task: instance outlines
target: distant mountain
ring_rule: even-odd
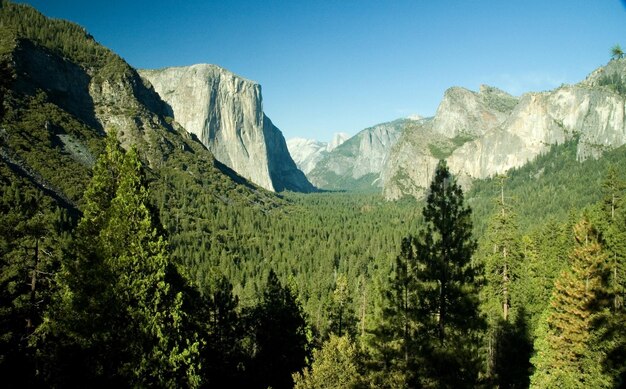
[[[289,151],[297,166],[307,175],[325,155],[349,139],[349,135],[345,133],[337,133],[330,142],[323,142],[312,139],[298,138],[294,138],[287,140],[287,144]]]
[[[408,125],[421,122],[426,119],[399,119],[394,121],[380,124],[363,130],[322,156],[315,164],[314,168],[307,172],[307,176],[311,182],[319,188],[333,190],[358,190],[379,191],[382,184],[379,179],[382,168],[392,147],[399,138],[401,134]]]
[[[153,185],[178,184],[185,182],[186,190],[209,194],[217,203],[256,202],[274,201],[272,195],[255,186],[215,159],[209,150],[194,136],[168,117],[168,107],[154,90],[119,56],[99,44],[80,26],[63,20],[49,19],[30,7],[3,1],[0,10],[0,108],[0,166],[6,174],[20,177],[51,197],[64,208],[79,210],[84,190],[89,179],[94,162],[104,146],[104,135],[115,129],[123,147],[135,146],[145,165]]]
[[[297,167],[290,155],[282,133],[263,112],[261,86],[215,65],[199,64],[185,67],[174,67],[157,70],[140,70],[139,73],[152,84],[156,91],[167,104],[170,115],[187,130],[196,135],[218,160],[249,180],[269,190],[279,191],[286,190],[305,192],[313,191],[314,187],[308,182],[305,176]]]
[[[451,88],[446,92],[433,120],[410,127],[394,147],[385,164],[382,175],[384,196],[388,199],[395,199],[408,195],[419,197],[424,194],[438,159],[447,159],[450,168],[467,188],[473,179],[489,177],[522,166],[539,155],[546,153],[552,144],[560,144],[570,140],[577,140],[577,155],[579,160],[599,157],[604,151],[614,149],[626,143],[626,122],[624,110],[626,97],[626,59],[611,60],[607,65],[596,70],[581,83],[573,85],[564,85],[552,91],[526,94],[516,98],[494,88],[482,86],[478,93],[461,88]]]

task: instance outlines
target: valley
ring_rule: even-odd
[[[329,143],[303,138],[287,139],[265,114],[260,85],[213,64],[137,70],[75,23],[46,17],[30,6],[1,0],[0,19],[0,374],[6,387],[250,387],[254,388],[405,387],[622,387],[626,381],[625,289],[626,285],[626,59],[619,55],[578,83],[516,96],[483,84],[476,92],[458,86],[447,89],[433,117],[413,116],[373,125],[351,137],[339,132]]]

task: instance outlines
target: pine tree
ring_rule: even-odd
[[[170,386],[184,382],[191,387],[200,384],[197,372],[199,344],[195,335],[186,330],[189,319],[183,308],[183,293],[175,288],[173,282],[179,278],[176,269],[169,260],[166,241],[157,233],[149,208],[148,193],[143,183],[142,170],[136,151],[132,148],[126,154],[121,150],[113,133],[107,140],[107,147],[94,169],[94,176],[85,196],[85,210],[76,232],[77,245],[64,262],[58,278],[60,293],[57,303],[48,313],[47,326],[42,330],[41,339],[50,338],[57,340],[56,347],[50,350],[49,378],[60,383],[85,382],[145,386],[149,385]]]
[[[32,341],[33,335],[42,322],[44,314],[54,289],[53,276],[57,269],[60,261],[60,248],[65,240],[60,231],[62,227],[67,227],[63,221],[64,215],[59,209],[53,212],[40,192],[22,187],[14,179],[9,186],[0,180],[0,375],[8,382],[19,383],[23,386],[35,386],[40,379],[37,369],[37,350]]]
[[[272,269],[268,277],[261,301],[250,313],[250,318],[252,322],[252,332],[254,347],[249,386],[263,388],[271,387],[277,389],[293,387],[292,374],[299,371],[304,367],[308,351],[307,326],[303,311],[291,289],[282,285]]]
[[[417,293],[417,306],[420,331],[427,335],[428,342],[423,345],[424,364],[420,379],[423,386],[451,387],[466,387],[474,385],[478,378],[480,362],[476,348],[478,343],[480,332],[484,327],[484,320],[479,312],[478,284],[482,275],[482,267],[472,261],[472,256],[476,248],[476,244],[472,237],[471,209],[464,204],[463,192],[449,171],[445,162],[440,160],[431,184],[423,214],[425,225],[418,238],[416,246],[417,260],[416,273]]]
[[[378,365],[374,370],[382,372],[382,377],[371,377],[376,380],[378,385],[392,387],[400,383],[404,386],[414,387],[418,385],[417,373],[421,362],[420,345],[424,340],[424,335],[421,330],[418,306],[416,271],[417,264],[416,241],[414,237],[410,236],[403,239],[400,252],[395,261],[394,276],[391,281],[389,288],[384,294],[385,305],[379,326],[373,332],[375,336],[374,345],[375,359],[374,364]]]
[[[386,318],[376,331],[378,355],[385,357],[386,362],[383,366],[389,379],[383,384],[390,386],[423,387],[471,387],[477,383],[480,364],[478,349],[480,333],[484,326],[484,320],[479,312],[478,288],[482,274],[482,267],[471,260],[477,245],[472,238],[471,210],[464,203],[462,191],[449,171],[445,161],[439,161],[423,211],[424,226],[417,237],[409,236],[403,240],[401,251],[396,260],[395,274],[387,295],[388,307],[385,313]]]
[[[202,373],[206,384],[210,387],[240,386],[242,372],[239,366],[246,358],[242,347],[243,329],[237,309],[238,305],[238,298],[232,293],[232,285],[225,276],[213,274],[210,283],[211,287],[200,300],[201,307],[195,309],[202,313],[197,315],[199,327],[203,330],[205,343],[201,346],[202,366]]]
[[[601,365],[605,351],[596,347],[598,339],[597,322],[606,312],[608,305],[606,297],[608,271],[606,263],[606,256],[602,250],[597,233],[586,218],[574,226],[574,236],[577,244],[570,256],[570,268],[562,272],[555,282],[555,286],[550,303],[538,330],[539,334],[536,344],[537,354],[531,359],[535,367],[535,372],[531,379],[532,386],[539,387],[598,388],[611,386],[610,380],[602,371]]]
[[[486,283],[481,293],[482,307],[487,319],[488,329],[486,336],[487,356],[487,374],[500,387],[508,387],[523,386],[528,377],[531,342],[527,337],[528,333],[525,317],[519,316],[523,307],[519,290],[522,256],[521,244],[515,215],[504,194],[504,184],[506,177],[500,176],[500,193],[496,201],[498,207],[490,221],[485,238],[481,242],[479,253],[480,262],[484,263]],[[517,366],[511,363],[514,359],[521,365]]]
[[[357,321],[352,304],[352,300],[348,286],[348,282],[346,277],[343,273],[337,276],[334,290],[331,299],[331,303],[329,307],[330,315],[329,333],[334,334],[340,337],[346,334],[352,337],[356,336],[356,325]]]
[[[311,368],[306,368],[300,373],[294,374],[294,389],[354,388],[365,387],[361,373],[361,357],[357,347],[348,336],[338,337],[332,334],[329,339],[318,349],[313,350],[313,362]]]

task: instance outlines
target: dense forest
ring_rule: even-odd
[[[167,178],[149,183],[136,149],[122,150],[113,132],[96,163],[81,202],[81,215],[77,218],[3,164],[1,230],[2,333],[0,368],[7,382],[31,386],[119,385],[123,386],[385,387],[622,387],[626,338],[624,327],[624,263],[626,223],[622,149],[604,159],[568,165],[572,145],[561,145],[525,168],[491,180],[476,183],[466,196],[441,161],[425,201],[383,202],[378,196],[341,193],[289,194],[261,212],[252,206],[207,209]],[[607,166],[586,207],[567,211],[567,190],[543,186],[540,178],[528,178],[532,169],[540,169],[555,186],[559,174],[569,175],[568,191],[596,179],[598,166]],[[547,213],[536,206],[535,198],[547,198],[556,193],[543,209],[561,208]],[[482,223],[468,203],[490,214]],[[522,197],[529,185],[535,184],[536,196]],[[572,174],[587,171],[586,178]],[[524,176],[527,185],[516,186]]]
[[[63,97],[25,81],[15,67],[16,52],[37,48],[86,68],[95,84],[111,78],[135,81],[132,68],[73,23],[45,18],[32,8],[2,1],[0,9],[0,371],[2,387],[112,387],[393,388],[537,387],[594,388],[626,387],[626,195],[626,155],[624,147],[604,153],[600,159],[577,160],[577,139],[557,146],[519,169],[461,188],[441,160],[424,199],[387,202],[378,193],[268,193],[217,164],[206,150],[166,118],[162,120],[139,103],[125,110],[135,119],[155,115],[159,132],[132,137],[130,128],[101,128],[81,112],[70,111]]]

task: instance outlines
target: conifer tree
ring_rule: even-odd
[[[294,389],[314,389],[337,388],[356,388],[365,387],[361,373],[361,358],[356,344],[352,342],[348,336],[338,337],[332,334],[330,338],[318,349],[313,350],[313,362],[311,368],[306,368],[300,373],[294,374]]]
[[[346,277],[343,273],[337,276],[335,284],[335,288],[331,297],[330,312],[330,324],[329,332],[340,337],[346,334],[352,337],[354,337],[356,333],[356,325],[357,321],[352,304],[352,300],[348,286],[348,282]]]
[[[496,202],[498,207],[490,221],[485,238],[481,242],[479,256],[485,267],[485,277],[486,283],[481,291],[482,307],[487,319],[488,329],[486,336],[487,358],[487,374],[499,387],[524,386],[520,381],[527,381],[531,346],[531,342],[527,335],[526,318],[518,316],[523,309],[519,291],[522,256],[521,244],[515,214],[505,197],[504,186],[506,177],[500,176],[500,192]],[[520,366],[512,364],[513,361],[519,362]]]
[[[401,251],[396,261],[395,276],[392,280],[388,295],[389,307],[386,312],[387,318],[376,331],[378,345],[379,355],[391,357],[385,364],[391,378],[385,385],[399,385],[409,387],[471,387],[477,383],[480,364],[478,349],[480,332],[484,327],[484,320],[479,312],[478,286],[482,273],[482,266],[472,262],[472,256],[477,246],[472,237],[471,211],[464,203],[462,191],[449,171],[445,162],[440,160],[431,184],[423,214],[425,226],[417,237],[409,236],[403,240]]]
[[[156,231],[148,204],[148,194],[143,182],[141,164],[134,148],[125,153],[121,150],[114,133],[107,138],[107,147],[94,169],[94,176],[85,196],[85,210],[76,232],[77,245],[64,262],[58,278],[60,293],[58,300],[48,314],[46,325],[40,337],[56,339],[56,348],[47,351],[51,354],[50,379],[60,382],[87,382],[145,386],[149,385],[170,386],[184,382],[190,386],[198,385],[198,341],[195,335],[186,330],[189,319],[183,308],[183,294],[171,283],[178,277],[175,267],[170,263],[164,239]]]
[[[471,209],[464,204],[463,192],[449,171],[445,162],[440,160],[431,184],[423,214],[425,225],[417,240],[416,249],[417,258],[415,277],[417,285],[417,306],[420,331],[426,335],[427,342],[423,343],[421,352],[424,357],[420,378],[422,386],[451,387],[466,387],[474,385],[478,378],[480,362],[477,350],[480,333],[484,327],[484,320],[479,312],[478,285],[482,276],[482,267],[471,260],[477,245],[472,237]]]
[[[232,293],[232,285],[225,276],[212,274],[210,283],[211,287],[200,300],[201,307],[196,308],[201,314],[197,315],[199,327],[203,330],[205,343],[201,346],[202,366],[202,372],[205,383],[210,387],[240,386],[242,372],[239,366],[246,359],[242,347],[243,329],[237,309],[238,305],[238,298]]]
[[[0,180],[0,375],[9,383],[14,379],[23,386],[35,386],[39,378],[37,370],[37,351],[32,342],[33,333],[42,322],[44,312],[50,300],[53,289],[53,274],[58,268],[60,257],[60,247],[64,241],[59,228],[63,226],[62,219],[63,213],[45,208],[49,206],[39,191],[21,189],[15,180],[9,186]]]
[[[373,330],[375,337],[374,345],[376,370],[382,372],[381,376],[372,376],[380,386],[388,386],[392,387],[399,384],[411,387],[418,386],[418,370],[421,362],[420,345],[424,340],[424,335],[421,330],[418,308],[416,269],[417,265],[416,240],[412,235],[403,239],[400,252],[395,261],[394,275],[389,286],[384,295],[385,306],[379,327]]]
[[[598,348],[597,320],[605,314],[608,306],[606,298],[608,269],[606,263],[606,256],[602,250],[597,233],[586,218],[574,226],[574,234],[576,245],[570,256],[570,268],[562,272],[555,282],[555,286],[549,306],[539,327],[539,335],[535,347],[537,352],[532,361],[535,367],[535,372],[530,380],[533,387],[599,388],[612,386],[610,380],[603,372],[601,364],[606,351]]]
[[[250,314],[254,347],[252,359],[252,368],[249,386],[261,388],[273,387],[277,389],[293,387],[292,374],[299,371],[304,367],[308,351],[307,327],[304,314],[300,305],[291,289],[282,285],[272,269],[269,274],[262,298],[257,307],[254,308]]]

